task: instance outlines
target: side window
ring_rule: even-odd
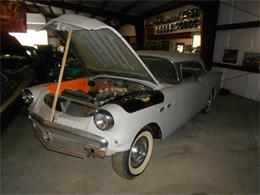
[[[148,68],[158,81],[162,83],[175,84],[177,84],[177,77],[175,68],[171,61],[170,61],[166,59],[156,57],[152,57],[140,56],[143,61]]]
[[[205,73],[205,71],[202,65],[198,62],[188,61],[190,62],[182,62],[180,63],[182,79],[184,81],[191,80],[195,80],[199,78],[199,77]]]

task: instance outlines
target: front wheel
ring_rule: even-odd
[[[117,153],[112,156],[112,166],[115,172],[119,175],[123,177],[128,179],[132,179],[137,176],[141,174],[145,169],[146,168],[151,157],[152,152],[153,148],[153,137],[151,133],[151,129],[149,127],[145,127],[136,137],[133,142],[131,147],[130,150],[123,152]]]

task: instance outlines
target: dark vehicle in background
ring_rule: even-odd
[[[49,82],[54,82],[58,80],[59,73],[60,71],[60,67],[64,51],[61,46],[58,48],[53,47],[52,45],[38,45],[37,54],[35,55],[35,59],[33,65],[34,69],[35,69],[38,76],[37,80],[38,84]],[[86,71],[85,70],[81,65],[79,61],[70,53],[69,52],[68,60],[67,60],[64,72],[63,79],[64,81],[79,78],[87,75]]]
[[[37,49],[35,47],[31,46],[23,46],[26,51],[27,54],[32,58],[34,58],[37,54]]]
[[[63,78],[63,81],[70,80],[86,76],[87,74],[86,70],[84,69],[80,63],[76,58],[70,57],[67,61],[65,66]],[[50,69],[49,75],[48,75],[51,81],[57,81],[58,79],[59,74],[60,70],[61,60],[57,60],[57,61],[52,69]]]
[[[3,129],[4,130],[15,115],[16,114],[18,109],[17,108],[21,107],[21,99],[19,98],[21,91],[16,83],[12,80],[7,77],[1,72],[1,97],[0,102],[1,106],[0,108],[1,128],[1,134],[3,133]]]
[[[50,45],[39,45],[37,50],[36,48],[29,46],[22,46],[15,37],[1,31],[1,54],[0,58],[1,68],[1,105],[0,109],[1,125],[1,134],[7,126],[18,112],[22,106],[22,102],[20,96],[23,89],[29,86],[33,83],[38,84],[49,82],[53,82],[57,80],[60,69],[61,60],[62,60],[63,53],[57,50]],[[78,78],[87,75],[86,71],[80,64],[78,60],[72,56],[69,56],[64,73],[63,80],[69,80]]]
[[[12,36],[7,33],[1,32],[1,53],[0,57],[1,69],[1,103],[0,107],[1,129],[1,134],[5,128],[18,112],[22,106],[21,99],[20,101],[20,96],[22,89],[27,87],[36,79],[36,75],[34,70],[31,66],[33,60],[26,52],[23,46],[18,42],[16,38]]]

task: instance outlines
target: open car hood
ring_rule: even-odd
[[[90,75],[107,74],[129,77],[150,81],[159,86],[158,81],[157,81],[135,52],[123,37],[113,28],[95,19],[77,15],[65,14],[47,23],[44,28],[55,30],[65,41],[67,33],[73,31],[70,46],[70,50],[82,63]]]

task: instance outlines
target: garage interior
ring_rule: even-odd
[[[208,114],[199,113],[181,128],[162,141],[156,139],[152,157],[144,173],[136,178],[129,181],[121,178],[113,172],[110,162],[110,156],[103,159],[80,159],[46,150],[33,134],[33,128],[26,109],[19,97],[5,115],[1,114],[1,194],[56,194],[60,193],[95,194],[209,194],[256,194],[260,194],[259,177],[259,141],[260,64],[260,43],[259,34],[260,26],[260,1],[166,1],[111,1],[107,0],[91,1],[74,1],[70,0],[54,1],[22,0],[11,3],[23,10],[15,21],[19,21],[13,25],[4,16],[9,14],[3,11],[6,7],[6,2],[1,2],[0,12],[1,21],[6,27],[3,31],[7,32],[16,37],[21,44],[33,47],[39,52],[38,57],[33,55],[39,63],[39,71],[49,73],[46,67],[40,67],[44,64],[50,65],[53,61],[49,54],[54,48],[58,50],[62,42],[52,31],[47,32],[39,31],[34,42],[30,42],[34,33],[52,19],[64,14],[77,14],[100,20],[118,30],[135,50],[159,50],[200,55],[206,65],[207,69],[219,70],[223,72],[221,80],[221,89],[211,110]],[[45,76],[40,74],[34,77],[28,85],[34,85],[46,82]],[[3,89],[4,84],[1,76],[1,100],[6,93]],[[19,71],[15,77],[23,76],[29,78],[26,74]],[[17,82],[20,88],[25,87],[20,83],[25,83],[19,78]],[[1,31],[1,54],[3,52],[2,37],[4,37]],[[18,24],[26,23],[25,28],[21,29]],[[1,65],[1,75],[5,68]],[[30,71],[25,71],[32,76]],[[16,92],[7,91],[12,94]]]

